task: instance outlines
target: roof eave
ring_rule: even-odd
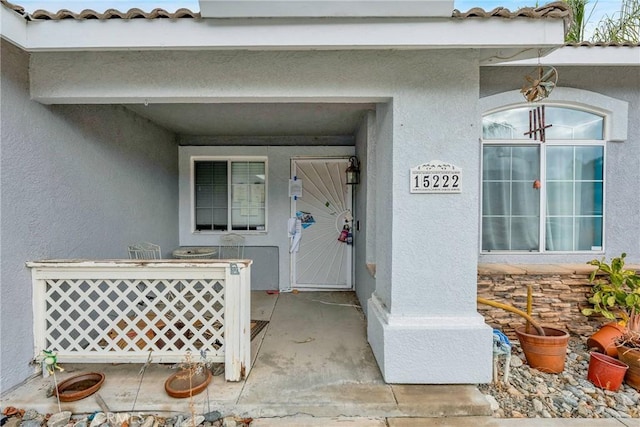
[[[427,49],[450,48],[479,49],[517,49],[548,48],[563,44],[564,30],[562,19],[482,19],[433,18],[429,19],[371,18],[348,19],[338,18],[324,19],[247,19],[243,20],[181,19],[145,19],[77,20],[69,19],[53,21],[47,20],[22,21],[22,27],[12,32],[24,33],[19,37],[21,47],[28,51],[105,50],[143,50],[166,49],[179,50],[212,49],[296,50],[401,49]]]
[[[0,8],[0,36],[4,39],[9,41],[22,49],[27,50],[27,22],[24,17],[17,13],[17,12],[2,5]]]
[[[560,66],[640,66],[640,45],[618,46],[607,45],[603,46],[562,46],[540,59],[540,63]],[[498,64],[486,63],[482,65],[520,66],[537,65],[537,59],[526,59],[524,60],[507,61]]]

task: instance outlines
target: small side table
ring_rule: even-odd
[[[172,253],[172,257],[179,259],[212,259],[216,258],[217,254],[217,247],[195,246],[193,247],[179,247],[175,249]]]

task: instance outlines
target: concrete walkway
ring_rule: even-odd
[[[497,419],[489,417],[465,417],[443,418],[390,418],[386,419],[364,418],[324,418],[294,417],[293,418],[267,419],[256,419],[251,423],[251,427],[390,427],[638,427],[640,423],[639,419],[552,419]]]
[[[292,294],[269,295],[264,292],[252,292],[252,319],[269,321],[268,325],[252,342],[253,367],[247,380],[236,383],[226,383],[221,376],[216,376],[206,391],[194,397],[195,409],[199,414],[217,410],[223,414],[254,418],[252,426],[332,427],[337,426],[363,427],[376,426],[402,427],[409,426],[495,427],[510,426],[527,427],[555,426],[614,427],[640,427],[638,420],[592,420],[578,419],[502,420],[492,418],[488,402],[474,385],[411,385],[385,384],[366,339],[366,323],[353,292],[311,292]],[[141,365],[122,364],[74,365],[61,363],[67,371],[57,375],[58,381],[80,372],[98,371],[105,373],[107,379],[98,393],[112,412],[124,412],[169,415],[189,412],[189,399],[173,399],[164,392],[164,380],[174,372],[168,365],[153,364],[148,367],[142,379],[139,375]],[[52,386],[52,379],[37,377],[2,397],[0,405],[36,410],[42,413],[58,412],[57,400],[46,397],[46,390]],[[62,403],[62,409],[77,414],[92,413],[100,409],[94,395],[76,402]]]

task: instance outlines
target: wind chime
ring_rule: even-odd
[[[537,102],[547,98],[556,86],[558,78],[557,70],[551,66],[543,66],[538,64],[537,70],[525,77],[525,83],[520,91],[528,102]]]
[[[525,76],[525,83],[520,91],[528,102],[537,102],[547,98],[556,86],[558,78],[557,70],[551,66],[541,66],[538,60],[538,65],[537,70],[529,75]],[[537,141],[546,142],[546,129],[552,127],[552,124],[547,124],[545,118],[545,106],[541,105],[531,109],[528,113],[529,117],[529,131],[523,134],[529,136],[529,138]],[[533,183],[533,188],[537,190],[541,188],[541,181],[537,178]]]
[[[524,133],[524,135],[528,135],[530,139],[538,140],[538,135],[540,140],[543,144],[546,140],[546,129],[553,126],[550,124],[545,124],[545,105],[535,107],[535,108],[529,111],[529,131]],[[537,190],[541,188],[541,181],[537,178],[533,183],[533,188]]]
[[[529,114],[529,131],[524,133],[524,135],[528,135],[530,139],[539,140],[544,143],[546,140],[546,129],[552,127],[552,124],[545,124],[545,107],[543,104],[542,106],[538,106],[528,112]]]
[[[520,91],[528,102],[537,102],[547,98],[556,86],[558,78],[557,70],[551,66],[543,66],[538,63],[537,70],[525,77],[525,83]],[[523,134],[528,135],[530,139],[539,140],[542,142],[546,142],[546,129],[552,126],[551,124],[546,124],[545,117],[545,105],[535,107],[529,111],[529,131]]]

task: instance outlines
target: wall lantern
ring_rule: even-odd
[[[346,170],[346,185],[352,185],[359,184],[360,180],[360,175],[359,162],[356,156],[349,157],[349,164]]]

